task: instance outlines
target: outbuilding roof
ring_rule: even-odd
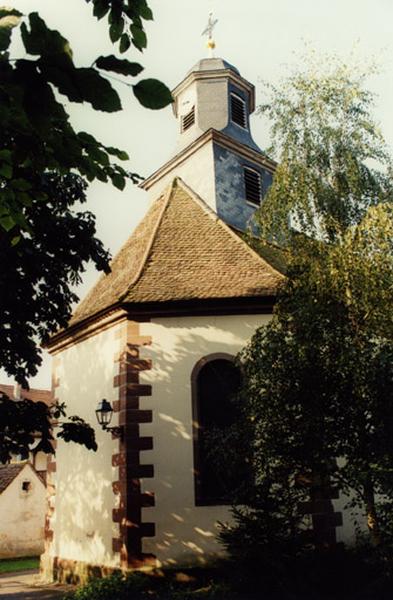
[[[267,296],[274,296],[284,276],[262,258],[222,221],[213,210],[177,177],[163,195],[154,202],[145,217],[111,263],[111,272],[101,277],[87,296],[78,306],[69,325],[78,323],[116,305],[123,305],[147,303],[167,303],[184,300],[227,299]]]
[[[10,485],[15,478],[22,470],[25,466],[25,462],[20,464],[16,464],[0,465],[0,494]]]

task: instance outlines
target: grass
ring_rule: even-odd
[[[7,559],[0,559],[0,574],[10,573],[14,572],[27,570],[31,569],[35,569],[39,567],[39,560],[40,560],[38,556],[31,557],[26,557]]]

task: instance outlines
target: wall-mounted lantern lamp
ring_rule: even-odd
[[[106,399],[102,399],[98,404],[95,412],[98,422],[104,431],[107,431],[111,433],[116,437],[123,438],[123,427],[109,427],[112,418],[113,412],[112,406]]]

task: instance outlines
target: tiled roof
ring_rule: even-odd
[[[180,179],[176,179],[165,194],[155,201],[145,217],[111,263],[111,273],[102,277],[76,309],[70,325],[77,323],[115,305],[133,303],[166,302],[205,299],[228,299],[270,296],[274,295],[284,276],[257,254],[236,234],[197,196]]]
[[[25,467],[25,463],[21,463],[23,464],[18,464],[0,465],[0,495],[4,491],[15,478],[21,471]]]
[[[14,399],[14,386],[12,385],[0,384],[0,392],[1,392],[8,396],[9,398]]]

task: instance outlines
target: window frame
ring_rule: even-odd
[[[262,176],[260,172],[256,169],[247,165],[243,165],[243,172],[244,192],[244,196],[247,204],[253,207],[260,207],[262,203]],[[246,170],[257,175],[259,183],[259,201],[258,203],[254,201],[247,198],[246,177]]]
[[[28,495],[32,492],[33,486],[31,480],[23,479],[21,485],[21,491],[22,495]]]
[[[248,131],[249,127],[248,128],[248,124],[247,103],[238,93],[230,91],[230,117],[231,123],[232,123],[239,127],[243,130]],[[240,101],[243,106],[244,125],[242,125],[234,120],[233,118],[232,101],[233,98],[239,101]]]
[[[181,126],[181,133],[184,133],[190,129],[195,125],[196,121],[196,110],[195,103],[191,108],[186,114],[182,115],[181,116],[180,120]],[[192,120],[191,124],[186,127],[184,127],[184,123],[186,119],[190,117],[191,115],[193,120]]]
[[[191,375],[192,409],[192,429],[193,451],[193,466],[194,488],[194,502],[195,506],[230,506],[232,502],[220,499],[204,498],[201,492],[201,482],[199,476],[201,466],[199,446],[199,414],[198,391],[198,376],[203,367],[209,363],[218,360],[226,360],[234,365],[236,362],[236,356],[226,353],[212,353],[201,358],[194,366]]]

